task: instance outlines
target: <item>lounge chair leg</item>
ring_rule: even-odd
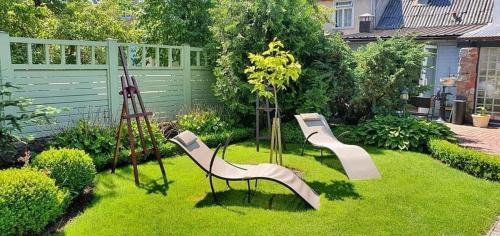
[[[250,180],[247,180],[248,194],[248,203],[250,203],[251,193],[250,184]]]
[[[213,184],[212,176],[213,175],[209,174],[209,180],[212,193],[214,200],[216,204],[219,204],[219,202],[216,196],[216,195]]]
[[[257,191],[257,187],[258,181],[256,178],[255,183],[255,191]]]
[[[229,180],[226,180],[227,189],[231,189],[231,187],[229,183]]]

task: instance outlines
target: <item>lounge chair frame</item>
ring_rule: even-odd
[[[237,178],[236,179],[230,178],[226,178],[213,173],[212,168],[218,152],[222,145],[223,144],[219,144],[213,153],[210,162],[209,169],[210,170],[206,171],[189,152],[186,152],[187,156],[193,160],[200,168],[206,172],[207,176],[209,179],[209,183],[211,191],[214,201],[217,205],[222,205],[217,197],[215,189],[213,182],[213,177],[223,180],[225,180],[228,186],[230,181],[246,181],[247,183],[248,194],[247,195],[249,204],[251,200],[252,191],[250,185],[250,181],[255,180],[255,188],[254,192],[258,191],[257,190],[258,180],[268,180],[282,185],[286,187],[305,202],[309,205],[314,208],[313,206],[296,191],[285,183],[273,178],[259,177]],[[170,142],[174,143],[182,149],[184,145],[182,144],[174,138],[167,140]],[[240,166],[227,162],[229,164],[239,169],[248,170]],[[319,195],[313,190],[315,189],[310,188],[314,194]],[[229,142],[227,141],[224,149],[226,149]]]

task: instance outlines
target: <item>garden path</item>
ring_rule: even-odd
[[[461,145],[473,148],[482,151],[494,154],[500,154],[500,127],[479,128],[470,126],[462,125],[447,124],[451,129],[452,131],[456,133],[458,138]]]

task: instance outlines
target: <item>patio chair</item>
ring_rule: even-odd
[[[432,120],[432,118],[434,111],[434,97],[428,97],[430,98],[424,97],[410,97],[407,103],[407,104],[411,106],[412,109],[408,110],[408,113],[414,116],[419,117],[424,117],[428,120]],[[419,108],[423,108],[427,111],[426,112],[422,112]]]
[[[306,138],[302,146],[302,156],[304,153],[304,147],[307,142],[311,143],[314,147],[324,148],[328,149],[336,155],[340,161],[349,179],[354,180],[373,179],[381,177],[380,173],[369,155],[364,149],[358,146],[342,144],[333,134],[325,118],[321,115],[317,113],[306,113],[308,114],[295,115],[303,133]]]
[[[246,181],[248,189],[248,201],[250,201],[251,194],[250,185],[250,180],[255,180],[255,191],[257,187],[257,180],[261,179],[273,181],[282,185],[288,188],[313,208],[318,210],[320,206],[320,199],[317,193],[311,188],[291,170],[274,164],[238,165],[230,163],[218,157],[217,153],[221,146],[220,143],[214,152],[190,131],[185,131],[168,141],[174,143],[184,150],[189,157],[204,171],[207,173],[213,197],[216,203],[219,203],[215,191],[213,184],[213,177],[228,181]]]

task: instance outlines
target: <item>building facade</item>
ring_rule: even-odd
[[[444,88],[451,94],[447,100],[466,99],[468,115],[474,113],[477,107],[484,106],[492,115],[494,120],[500,120],[500,48],[498,48],[500,40],[500,0],[363,0],[353,0],[348,2],[352,3],[352,19],[357,19],[351,28],[339,27],[344,25],[345,20],[339,24],[335,21],[346,15],[345,10],[335,9],[329,26],[325,26],[326,31],[331,28],[330,32],[342,32],[344,39],[349,41],[353,48],[381,38],[387,38],[397,35],[413,35],[426,44],[425,50],[432,54],[423,62],[425,66],[421,75],[421,84],[428,85],[431,89],[422,96],[433,96],[444,89],[442,81],[452,79],[456,86]],[[323,5],[330,5],[334,7],[346,1],[342,0],[322,1]],[[360,27],[364,21],[369,20],[371,27]],[[346,2],[339,6],[347,6]],[[369,16],[363,19],[362,15]]]

